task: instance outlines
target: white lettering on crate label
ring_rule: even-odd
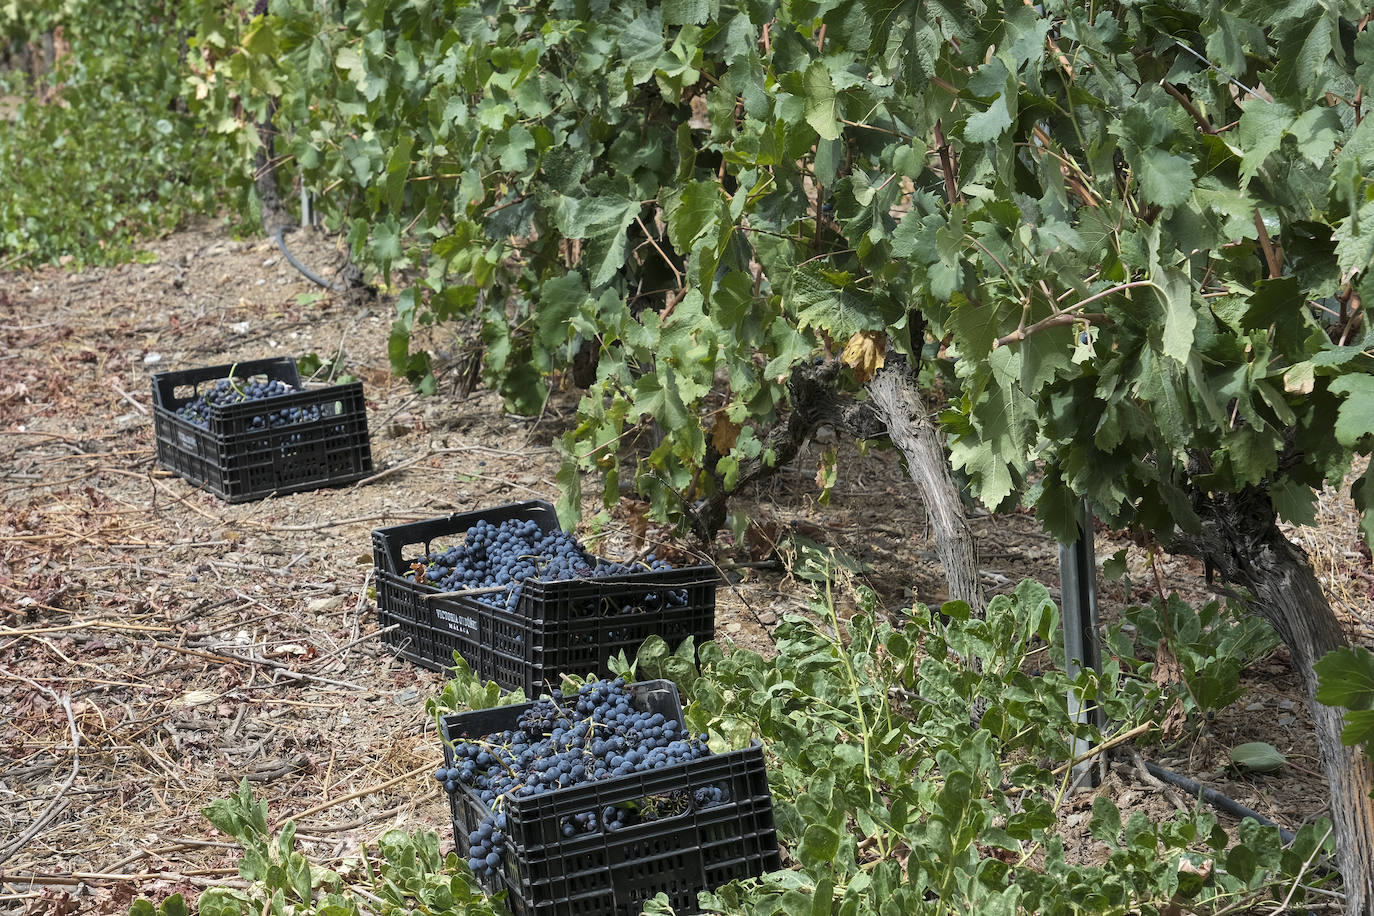
[[[477,621],[474,617],[460,615],[441,609],[436,609],[435,613],[438,618],[450,625],[451,629],[461,630],[470,633],[475,633],[477,629]]]
[[[184,431],[178,431],[177,436],[183,448],[190,450],[194,450],[196,446],[196,442],[194,436]]]

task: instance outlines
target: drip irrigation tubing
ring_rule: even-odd
[[[1226,796],[1195,781],[1160,766],[1145,759],[1144,764],[1149,773],[1162,781],[1185,791],[1194,797],[1201,795],[1202,799],[1212,806],[1240,819],[1251,818],[1263,825],[1276,827],[1284,844],[1290,844],[1295,838],[1295,834],[1266,817]]]
[[[274,238],[277,245],[290,264],[296,268],[303,276],[320,286],[335,292],[345,291],[317,275],[295,258],[286,246],[283,235],[284,227],[279,225],[274,232]]]

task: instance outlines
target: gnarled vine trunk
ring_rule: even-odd
[[[1271,623],[1290,652],[1291,661],[1307,692],[1321,760],[1331,794],[1330,810],[1337,846],[1337,863],[1345,882],[1346,912],[1353,916],[1374,913],[1374,798],[1374,763],[1361,748],[1342,745],[1343,712],[1315,701],[1317,678],[1313,664],[1325,654],[1348,643],[1305,555],[1279,531],[1268,495],[1254,490],[1235,496],[1218,497],[1203,509],[1204,529],[1201,535],[1182,536],[1171,548],[1201,558],[1229,582],[1247,588],[1253,597],[1251,608]]]
[[[691,511],[690,526],[695,537],[704,545],[713,541],[718,530],[725,524],[729,497],[743,487],[766,479],[795,458],[801,447],[820,425],[828,425],[838,433],[862,439],[880,436],[885,431],[868,406],[844,399],[835,388],[840,367],[838,363],[800,363],[793,370],[787,384],[791,406],[788,416],[768,432],[762,452],[773,455],[771,463],[757,457],[742,463],[735,488],[727,490],[718,478],[711,492]],[[709,438],[703,468],[714,468],[721,455]]]
[[[905,456],[909,475],[919,492],[931,526],[933,538],[945,572],[950,598],[967,602],[975,616],[981,617],[986,607],[980,583],[975,539],[964,512],[959,490],[954,484],[941,436],[928,414],[911,372],[904,360],[891,359],[868,383],[867,388],[874,410],[885,425],[892,442]]]
[[[908,470],[926,508],[934,540],[945,571],[950,598],[965,601],[978,617],[986,608],[980,584],[975,539],[966,519],[959,491],[952,478],[942,438],[929,416],[907,362],[889,353],[887,365],[868,382],[868,403],[843,400],[834,387],[841,367],[836,362],[797,365],[788,383],[792,409],[787,419],[769,433],[765,449],[776,457],[770,465],[757,458],[743,465],[736,488],[763,479],[794,458],[802,443],[821,425],[830,425],[839,434],[865,440],[886,434],[905,456]],[[724,523],[729,492],[720,484],[694,512],[691,522],[695,536],[708,543]],[[719,456],[709,444],[705,467],[713,467]]]
[[[278,189],[276,169],[277,165],[276,142],[278,131],[273,122],[277,109],[276,99],[269,99],[266,114],[256,127],[261,143],[254,156],[254,182],[261,208],[261,220],[264,234],[270,238],[279,230],[290,229],[295,222],[287,210]]]

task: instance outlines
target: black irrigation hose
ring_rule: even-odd
[[[1144,764],[1148,772],[1160,780],[1183,790],[1195,797],[1199,795],[1212,806],[1240,819],[1251,818],[1263,825],[1277,827],[1283,844],[1290,844],[1295,838],[1295,834],[1262,815],[1226,796],[1195,781],[1160,766],[1145,759]]]
[[[278,226],[273,233],[277,245],[288,261],[292,265],[306,278],[320,286],[335,292],[343,292],[344,290],[332,284],[314,273],[298,261],[287,248],[283,238],[284,226]]]

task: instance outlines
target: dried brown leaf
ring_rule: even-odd
[[[1152,674],[1152,680],[1157,686],[1165,687],[1178,683],[1182,680],[1183,674],[1181,666],[1168,643],[1167,639],[1162,637],[1157,646]]]
[[[1161,724],[1161,733],[1166,740],[1172,740],[1181,736],[1186,719],[1183,701],[1181,697],[1175,697]]]
[[[772,520],[752,520],[745,531],[745,543],[750,559],[757,562],[772,558],[776,555],[777,545],[782,533],[782,526]]]
[[[621,501],[620,507],[623,511],[626,523],[630,531],[630,549],[637,553],[643,546],[647,537],[649,504],[643,501],[626,499]]]
[[[735,423],[722,415],[717,418],[712,430],[712,443],[717,452],[722,455],[728,454],[737,440],[742,428],[740,424]]]

